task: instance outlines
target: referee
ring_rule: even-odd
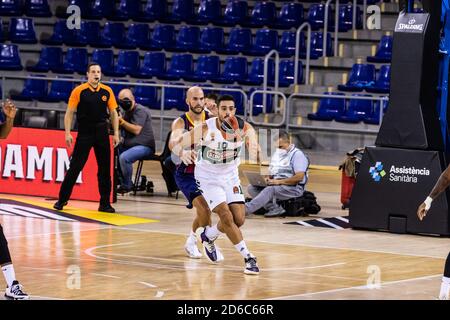
[[[58,200],[54,205],[54,209],[61,210],[67,204],[77,179],[87,160],[91,149],[93,146],[98,166],[98,184],[100,196],[100,204],[98,210],[102,212],[114,213],[115,209],[110,205],[111,183],[111,177],[110,172],[111,166],[110,155],[109,130],[108,117],[110,117],[114,132],[113,142],[115,148],[119,143],[119,127],[117,110],[117,103],[112,90],[110,87],[100,83],[101,75],[101,69],[99,64],[95,63],[90,63],[87,69],[87,82],[76,87],[72,92],[70,96],[67,109],[64,120],[65,130],[65,140],[68,147],[71,148],[73,143],[73,138],[70,132],[71,130],[74,113],[76,112],[78,125],[78,134],[68,170],[61,186]]]

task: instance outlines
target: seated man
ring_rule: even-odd
[[[149,109],[136,103],[134,96],[130,89],[124,89],[119,92],[118,98],[120,107],[124,110],[123,117],[119,117],[119,124],[122,131],[123,140],[119,148],[119,162],[122,175],[122,180],[121,185],[118,190],[119,193],[124,193],[132,191],[133,186],[132,177],[133,169],[132,165],[136,161],[147,158],[155,153],[155,141],[152,126],[151,114]]]
[[[303,152],[290,143],[289,134],[284,131],[280,131],[278,141],[278,148],[271,159],[269,169],[270,177],[266,179],[267,187],[261,187],[249,185],[248,192],[253,199],[246,204],[246,214],[254,213],[263,207],[268,211],[264,217],[273,217],[282,215],[286,212],[281,206],[276,203],[276,200],[287,200],[293,198],[302,197],[308,177],[308,170],[309,162]]]

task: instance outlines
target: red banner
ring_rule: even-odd
[[[73,148],[69,150],[66,145],[64,131],[56,130],[21,128],[13,128],[8,138],[0,141],[0,169],[1,173],[0,193],[18,194],[51,197],[57,198],[62,181],[69,166],[70,158]],[[97,174],[97,165],[93,148],[87,162],[74,187],[71,199],[94,201],[99,201]],[[111,150],[111,177],[113,177],[113,149],[112,144],[110,140]],[[75,141],[77,135],[74,131],[73,136]]]

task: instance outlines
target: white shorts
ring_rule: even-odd
[[[228,204],[236,202],[245,202],[245,197],[240,182],[239,176],[236,169],[236,173],[232,173],[228,175],[218,175],[212,176],[208,174],[203,174],[196,169],[195,176],[197,184],[211,211],[217,207],[220,204],[224,202]]]

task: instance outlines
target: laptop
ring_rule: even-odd
[[[257,172],[246,171],[242,172],[244,173],[248,180],[251,185],[261,187],[266,187],[267,185],[265,178],[266,180],[266,178],[259,173]]]

